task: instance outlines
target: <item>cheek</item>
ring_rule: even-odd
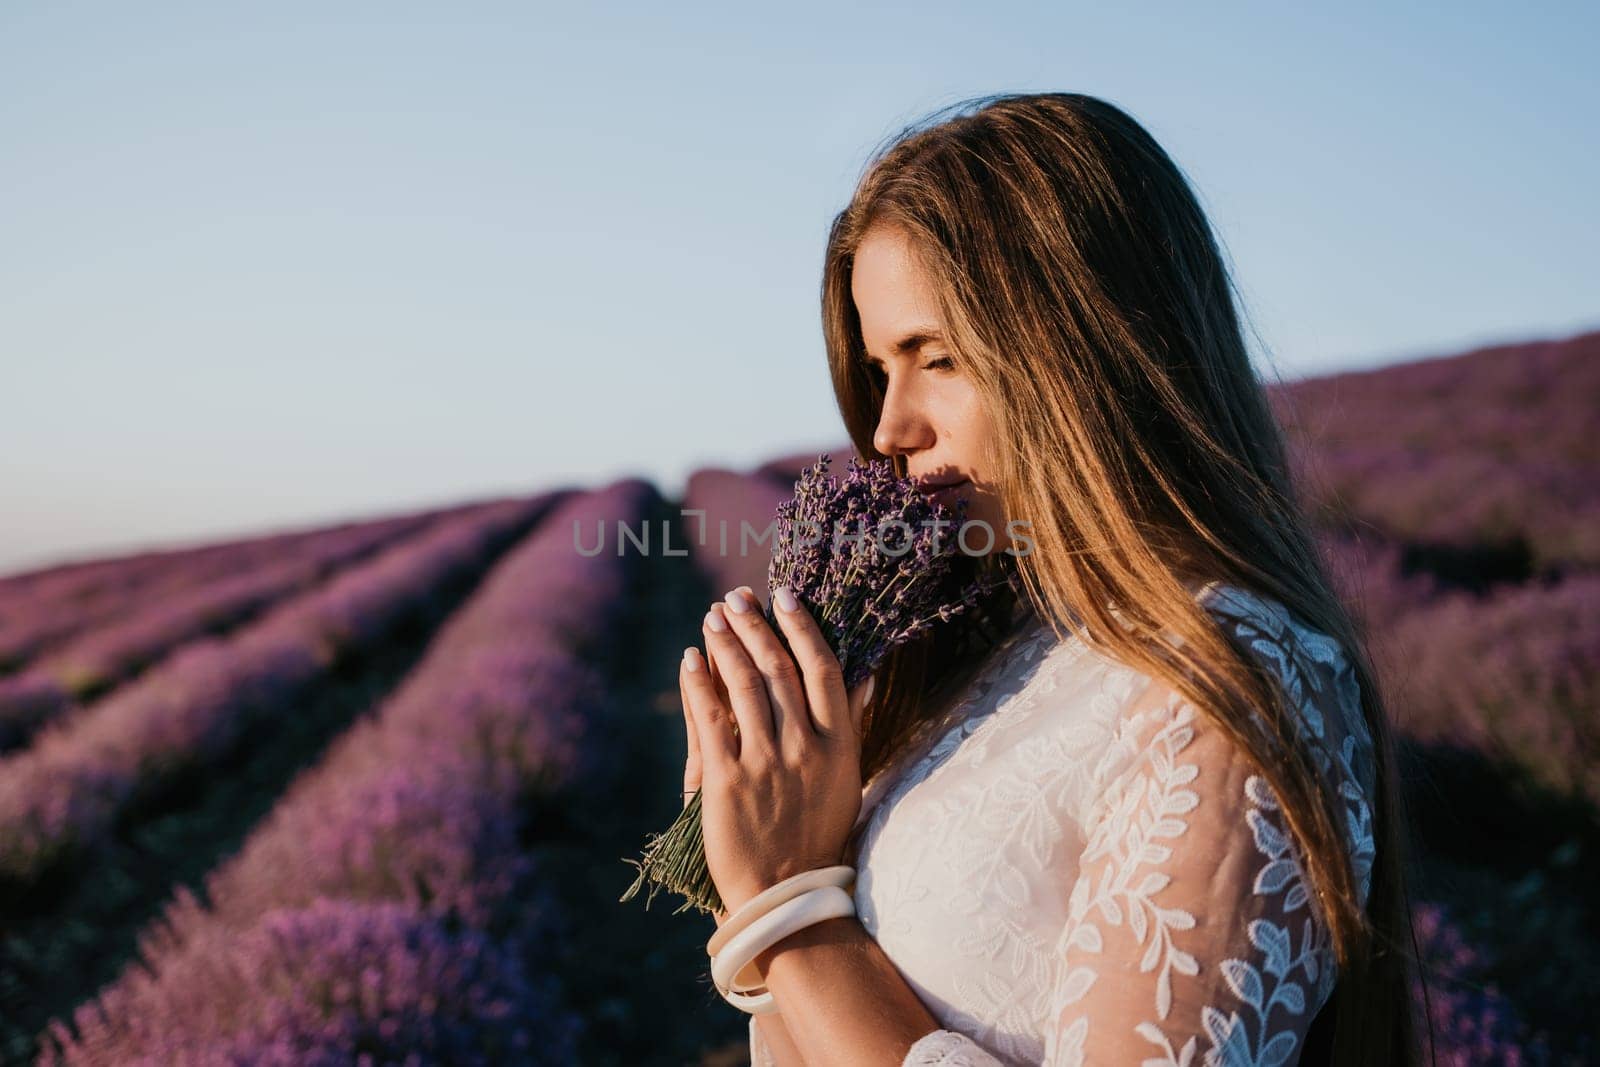
[[[955,383],[940,395],[941,414],[946,431],[955,442],[965,464],[974,467],[980,467],[983,453],[992,432],[992,423],[977,391],[964,383]]]

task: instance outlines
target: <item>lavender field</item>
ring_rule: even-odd
[[[694,474],[681,501],[636,478],[222,544],[72,564],[0,579],[0,1062],[61,1064],[584,1063],[744,1063],[745,1018],[720,1001],[705,971],[710,919],[617,901],[636,873],[625,861],[678,811],[684,741],[675,670],[708,601],[740,582],[764,589],[768,545],[740,540],[765,528],[811,452]],[[1366,631],[1398,715],[1413,854],[1413,903],[1428,976],[1425,1003],[1440,1063],[1583,1063],[1600,1054],[1592,1002],[1600,977],[1600,611],[1600,333],[1298,382],[1272,391],[1333,570]]]

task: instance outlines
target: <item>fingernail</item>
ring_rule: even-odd
[[[692,673],[701,670],[698,650],[692,647],[686,649],[684,653],[684,665],[686,670]]]
[[[728,592],[725,596],[724,600],[731,610],[739,614],[748,613],[751,609],[750,600],[740,591],[736,589]]]
[[[728,631],[728,623],[715,610],[707,611],[704,622],[707,627],[711,630],[719,633]]]
[[[870,702],[875,687],[876,675],[869,676],[864,693],[862,703],[864,705]]]
[[[773,591],[773,597],[782,611],[793,612],[798,609],[798,601],[787,586],[778,586]]]

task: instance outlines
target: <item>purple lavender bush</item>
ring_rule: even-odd
[[[40,655],[66,641],[125,620],[211,583],[300,559],[314,561],[321,553],[342,551],[341,544],[368,539],[375,546],[401,539],[440,519],[464,515],[494,503],[476,503],[317,529],[276,534],[185,549],[174,549],[15,576],[0,583],[0,673],[29,665]]]
[[[207,878],[215,914],[233,925],[249,921],[266,909],[333,893],[434,903],[483,922],[489,918],[481,897],[486,888],[509,886],[524,873],[516,843],[517,823],[508,816],[527,794],[568,789],[615,772],[604,736],[604,677],[574,651],[610,632],[625,600],[625,559],[606,555],[574,559],[569,525],[577,516],[630,514],[640,506],[638,482],[608,492],[583,495],[556,512],[504,560],[435,638],[423,660],[374,717],[358,722],[294,785],[234,859]]]
[[[8,751],[19,746],[47,722],[63,717],[75,703],[72,694],[56,680],[40,672],[25,672],[14,676],[0,679],[0,752]]]
[[[268,608],[288,595],[309,588],[332,573],[422,528],[425,524],[409,518],[319,538],[283,559],[222,576],[148,605],[118,624],[90,633],[47,657],[38,667],[54,676],[71,692],[79,696],[101,689],[149,664],[188,639],[226,627]]]
[[[770,561],[774,516],[779,505],[793,496],[794,478],[784,482],[765,476],[718,469],[702,469],[691,474],[685,489],[683,531],[694,567],[711,588],[726,590],[746,584],[757,590],[763,585]]]
[[[1444,591],[1439,582],[1427,572],[1406,573],[1403,568],[1403,545],[1371,535],[1341,534],[1321,531],[1317,540],[1329,567],[1331,578],[1340,597],[1371,635],[1381,634],[1398,619],[1426,607]]]
[[[840,663],[847,689],[865,680],[891,650],[977,605],[996,579],[981,579],[961,589],[952,580],[957,530],[965,517],[966,501],[960,499],[954,512],[933,501],[910,479],[900,479],[886,460],[864,463],[853,456],[843,482],[828,476],[829,455],[802,471],[791,499],[779,504],[774,548],[768,571],[768,589],[786,585],[815,620]],[[628,901],[649,883],[646,908],[658,890],[666,888],[687,898],[674,914],[693,906],[714,914],[724,907],[706,866],[701,823],[701,794],[697,790],[665,833],[653,835],[640,860],[627,860],[640,874],[619,900]],[[763,613],[780,640],[787,644],[769,601]]]
[[[552,503],[549,495],[502,503],[446,523],[336,577],[330,584],[293,599],[231,637],[198,641],[81,714],[43,731],[29,748],[0,761],[0,884],[21,891],[112,832],[120,815],[141,798],[187,770],[202,767],[233,752],[243,738],[329,673],[342,658],[377,646],[397,626],[427,609],[435,587],[485,568],[506,540],[534,523]]]
[[[1558,340],[1489,347],[1450,357],[1326,376],[1270,388],[1274,409],[1290,440],[1297,474],[1313,511],[1332,524],[1361,523],[1393,539],[1473,548],[1495,543],[1525,546],[1533,572],[1600,563],[1600,483],[1595,466],[1593,414],[1600,402],[1600,331]]]
[[[628,479],[607,489],[572,496],[507,555],[433,639],[422,661],[373,716],[359,721],[296,780],[237,853],[205,878],[206,902],[181,888],[139,939],[140,961],[73,1015],[78,1033],[59,1021],[48,1031],[63,1062],[124,1062],[196,1049],[223,1062],[351,1062],[350,1049],[395,1063],[416,1049],[432,1062],[569,1062],[575,1022],[560,1006],[552,962],[568,924],[529,843],[532,798],[585,783],[601,794],[621,772],[604,678],[583,654],[615,642],[628,599],[632,558],[574,553],[573,526],[597,519],[633,522],[659,499],[647,483]],[[440,995],[405,978],[397,1000],[348,1010],[373,964],[355,949],[321,960],[309,946],[263,967],[258,931],[275,916],[318,908],[323,900],[349,910],[389,906],[451,936],[436,948],[431,974],[448,965],[472,975],[492,942],[499,955],[490,992],[440,1024]]]
[[[308,590],[331,574],[425,526],[425,521],[407,517],[342,530],[318,537],[279,560],[225,575],[153,600],[147,607],[79,636],[17,676],[0,680],[0,751],[14,747],[46,721],[69,713],[80,700],[102,691],[174,651],[188,641],[238,625],[296,593]]]
[[[1529,1036],[1511,1004],[1494,985],[1482,979],[1485,960],[1464,939],[1441,904],[1423,903],[1413,908],[1413,922],[1421,953],[1422,973],[1412,987],[1414,1006],[1423,1025],[1424,1050],[1431,1048],[1434,1063],[1449,1067],[1491,1063],[1512,1066],[1549,1062],[1543,1038]]]
[[[77,1033],[54,1021],[38,1062],[46,1065],[121,1062],[278,1064],[400,1062],[482,1064],[571,1062],[581,1022],[563,1006],[555,975],[530,973],[521,959],[480,930],[454,926],[401,902],[318,899],[301,908],[273,910],[243,932],[209,931],[205,948],[170,961],[157,979],[141,979],[108,989],[93,1009],[77,1013]]]
[[[1504,587],[1483,598],[1461,592],[1441,596],[1429,608],[1396,618],[1385,634],[1384,653],[1376,658],[1385,684],[1395,693],[1401,726],[1410,737],[1426,740],[1445,738],[1475,747],[1499,763],[1524,768],[1538,783],[1567,795],[1600,802],[1600,618],[1600,574],[1578,574],[1554,584]]]

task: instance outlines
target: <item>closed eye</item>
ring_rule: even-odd
[[[861,366],[870,380],[882,386],[887,380],[887,373],[879,363],[862,359]],[[956,366],[952,357],[944,356],[935,359],[924,365],[921,369],[926,370],[954,370]]]

